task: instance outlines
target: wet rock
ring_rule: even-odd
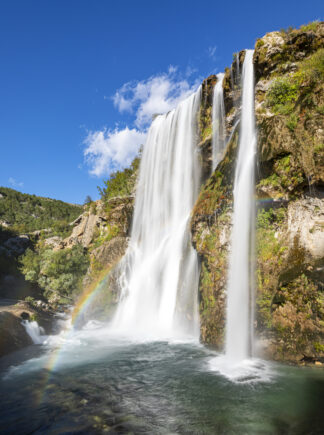
[[[24,328],[21,323],[22,319],[16,316],[10,312],[4,311],[0,311],[0,357],[29,345],[32,344],[32,340],[26,332]]]
[[[258,207],[261,214],[257,232],[257,249],[256,328],[261,353],[271,359],[284,360],[299,363],[305,354],[318,361],[323,357],[324,341],[324,310],[322,293],[324,288],[324,246],[323,199],[324,165],[323,145],[324,135],[322,109],[324,102],[324,86],[320,81],[311,90],[301,86],[294,105],[279,111],[269,104],[268,94],[275,80],[282,77],[288,78],[299,70],[302,62],[324,45],[324,23],[318,23],[303,29],[270,33],[257,41],[254,56],[255,76],[256,80],[255,95],[256,121],[258,132],[258,158],[256,176]],[[199,296],[202,341],[221,348],[223,343],[225,314],[227,261],[229,253],[231,225],[233,175],[235,166],[238,138],[235,134],[233,143],[229,144],[222,161],[211,176],[205,180],[192,213],[192,239],[201,261]],[[239,68],[235,57],[232,67],[226,69],[223,83],[224,91],[227,133],[231,133],[240,111],[240,93],[238,77],[242,72],[243,52],[239,54]],[[206,134],[199,144],[204,172],[208,173],[210,166],[211,134]],[[206,103],[202,102],[204,118],[201,122],[206,133],[210,127],[211,113],[206,112]]]

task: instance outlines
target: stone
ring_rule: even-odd
[[[45,246],[52,248],[55,250],[61,249],[63,240],[62,237],[58,236],[52,236],[54,237],[46,238],[44,242]]]
[[[30,244],[30,239],[28,235],[24,234],[18,236],[12,237],[7,240],[3,243],[4,247],[8,250],[10,254],[15,256],[22,255],[28,247]]]
[[[308,256],[314,260],[324,258],[324,199],[308,197],[288,204],[288,228],[287,235],[291,246],[293,245],[295,240],[298,239],[298,245],[303,248]]]
[[[1,357],[9,353],[20,349],[24,347],[32,344],[32,341],[25,329],[21,323],[22,319],[7,311],[0,311],[0,357]]]

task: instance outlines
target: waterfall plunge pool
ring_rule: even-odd
[[[322,410],[324,399],[324,371],[315,369],[295,367],[266,363],[265,377],[251,380],[247,377],[235,382],[220,374],[213,366],[215,360],[223,358],[213,351],[192,342],[132,340],[116,336],[98,322],[92,322],[81,330],[58,336],[40,345],[35,345],[0,360],[1,387],[0,410],[0,425],[2,434],[61,434],[66,433],[159,434],[321,434],[324,429],[324,416]]]

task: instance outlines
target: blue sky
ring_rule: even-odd
[[[30,1],[3,0],[0,4],[0,130],[1,160],[0,185],[16,188],[21,191],[82,204],[87,194],[98,199],[97,188],[112,170],[128,164],[145,137],[152,113],[169,110],[196,87],[201,79],[222,70],[231,63],[233,53],[245,48],[253,48],[256,39],[268,32],[291,26],[296,27],[317,19],[323,19],[323,2],[314,0],[305,1],[275,0],[269,2],[165,0],[160,2],[141,0],[64,0]]]

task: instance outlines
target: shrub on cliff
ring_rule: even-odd
[[[308,105],[310,100],[306,97],[311,93],[315,86],[324,81],[324,48],[318,50],[300,63],[297,71],[289,76],[279,77],[274,80],[267,94],[266,99],[268,107],[272,107],[275,114],[288,115],[294,111],[297,103],[303,101]]]
[[[60,298],[73,296],[74,293],[81,289],[81,281],[87,270],[89,265],[89,259],[87,254],[81,245],[76,245],[69,249],[54,251],[42,248],[38,251],[34,251],[28,249],[21,259],[21,270],[24,275],[26,280],[37,284],[43,290],[43,294],[46,299],[51,299],[55,293]]]
[[[111,174],[109,179],[104,180],[104,188],[98,187],[102,201],[106,202],[113,197],[121,197],[130,195],[133,191],[136,183],[136,178],[139,166],[140,161],[140,157],[136,157],[131,164],[130,168],[127,168],[122,171],[117,171]]]

